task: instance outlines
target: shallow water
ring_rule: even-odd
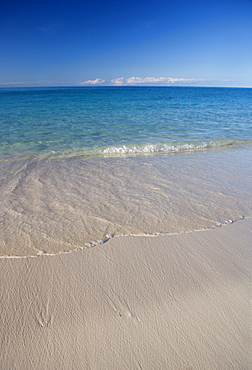
[[[150,233],[175,233],[197,229],[215,227],[227,222],[251,215],[252,203],[252,173],[251,169],[252,157],[252,148],[251,146],[236,149],[210,150],[178,154],[136,156],[121,158],[87,158],[83,157],[12,162],[9,160],[0,162],[1,172],[1,219],[0,240],[1,255],[35,255],[39,253],[54,253],[87,247],[116,235]]]
[[[252,89],[178,88],[93,88],[87,89],[1,89],[0,125],[1,129],[0,156],[0,255],[36,255],[42,253],[54,254],[63,251],[89,247],[117,235],[138,234],[178,233],[214,227],[251,215],[252,205],[252,151],[251,106]]]
[[[78,88],[0,89],[0,158],[17,157],[46,156],[111,155],[127,153],[166,152],[188,149],[234,145],[238,142],[252,140],[252,89],[206,88],[129,87],[113,88]]]

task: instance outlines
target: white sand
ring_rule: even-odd
[[[169,236],[147,237],[117,237],[102,245],[68,254],[23,258],[4,258],[0,259],[1,297],[1,339],[0,368],[5,370],[12,369],[144,369],[201,369],[235,369],[248,370],[252,368],[251,356],[251,273],[252,219],[245,219],[234,224],[211,230]]]
[[[0,255],[37,255],[41,250],[54,254],[60,251],[71,251],[95,240],[105,239],[107,234],[116,234],[114,235],[164,232],[171,233],[216,226],[217,222],[224,223],[228,220],[251,215],[252,205],[252,146],[231,150],[211,150],[172,155],[154,155],[120,158],[74,158],[70,159],[21,161],[0,161]]]

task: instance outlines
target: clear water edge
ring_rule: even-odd
[[[251,124],[252,112],[251,107],[252,89],[197,88],[142,88],[99,88],[33,89],[0,89],[0,125],[1,129],[0,144],[0,157],[14,157],[24,156],[77,154],[86,155],[118,154],[154,152],[180,150],[190,147],[199,147],[225,145],[225,141],[234,143],[238,140],[252,140],[252,129]]]
[[[183,230],[176,233],[162,232],[149,233],[131,234],[124,234],[118,235],[110,234],[106,235],[104,239],[96,240],[89,242],[85,243],[85,245],[68,251],[64,250],[61,250],[55,253],[49,253],[44,250],[37,250],[37,254],[23,255],[0,255],[0,259],[11,258],[29,258],[43,256],[55,256],[63,254],[69,254],[76,251],[82,251],[91,248],[99,246],[106,243],[113,238],[120,237],[126,237],[130,236],[137,237],[156,237],[173,235],[177,235],[186,233],[206,231],[215,229],[223,226],[227,226],[239,221],[241,221],[245,219],[245,216],[242,215],[234,219],[227,220],[222,223],[218,222],[211,227],[206,227],[198,229],[194,229],[189,231],[185,231]],[[247,218],[252,218],[252,214],[246,217]]]
[[[44,159],[80,157],[87,158],[96,157],[101,158],[130,156],[135,155],[173,154],[183,152],[189,152],[214,149],[224,149],[235,148],[243,146],[252,146],[252,140],[241,140],[223,139],[225,140],[207,141],[202,141],[174,142],[160,143],[132,144],[112,146],[98,147],[74,148],[62,150],[36,152],[21,150],[6,154],[6,152],[2,151],[0,161],[9,159],[13,161],[28,160],[35,160]]]
[[[2,256],[26,256],[67,252],[100,244],[113,236],[126,235],[150,235],[179,233],[211,228],[251,216],[252,203],[251,152],[252,147],[251,112],[251,90],[241,93],[240,89],[176,89],[125,89],[111,89],[109,105],[107,89],[86,89],[84,95],[91,94],[84,114],[86,121],[91,120],[92,124],[83,136],[79,135],[83,127],[83,109],[79,110],[84,98],[79,99],[77,91],[69,89],[43,90],[31,91],[16,91],[22,102],[9,97],[9,107],[0,107],[2,133],[0,145],[1,189],[0,203],[1,207],[0,252]],[[211,117],[219,118],[218,124],[211,124]],[[45,115],[48,121],[41,132]],[[164,124],[164,118],[170,118],[168,126]],[[170,106],[171,101],[176,101],[175,108]],[[13,133],[10,122],[14,123],[15,129]],[[57,102],[49,100],[56,95]],[[88,115],[87,110],[92,110],[92,117]],[[55,132],[48,131],[48,124]],[[96,133],[102,128],[103,135]],[[27,124],[27,111],[30,116]],[[117,131],[118,120],[121,125]],[[61,109],[60,119],[57,115]],[[39,114],[36,119],[36,108]]]

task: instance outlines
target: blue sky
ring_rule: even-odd
[[[0,86],[9,86],[124,85],[159,85],[236,86],[252,86],[252,0],[155,0],[151,1],[129,0],[88,1],[74,0],[70,1],[40,0],[0,0]]]

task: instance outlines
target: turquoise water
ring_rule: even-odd
[[[64,88],[0,89],[0,126],[1,130],[0,145],[0,158],[44,155],[48,156],[81,155],[111,155],[132,153],[165,152],[236,144],[245,141],[252,141],[252,89],[226,88],[141,87],[93,87],[89,88]]]
[[[98,245],[114,236],[188,232],[223,225],[252,215],[252,89],[149,87],[122,87],[96,88],[64,88],[0,89],[0,256],[37,255],[44,253],[53,254]]]

